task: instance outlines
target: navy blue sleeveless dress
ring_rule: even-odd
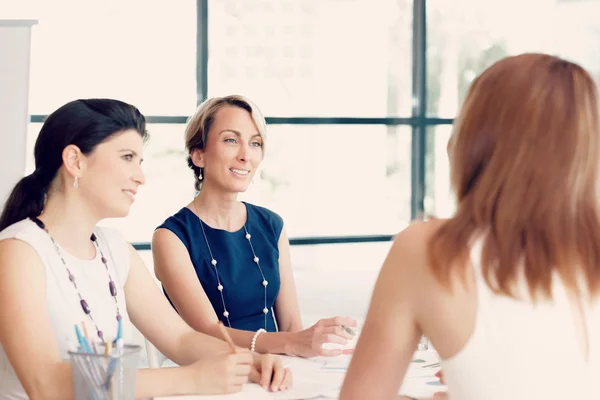
[[[266,303],[269,314],[264,315],[265,302],[264,289],[260,272],[256,264],[243,227],[235,233],[213,228],[202,222],[208,243],[217,262],[217,270],[222,284],[224,301],[232,328],[243,330],[257,331],[260,327],[270,332],[278,331],[274,313],[274,304],[280,289],[279,258],[278,243],[283,227],[283,220],[279,215],[265,208],[245,203],[247,213],[246,227],[251,236],[251,242],[265,277],[268,282]],[[212,305],[219,319],[228,327],[227,318],[223,315],[224,310],[215,270],[211,263],[211,257],[202,231],[200,219],[190,210],[184,207],[158,227],[167,229],[174,233],[186,247],[198,278]],[[166,297],[173,304],[165,290]]]

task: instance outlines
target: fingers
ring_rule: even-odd
[[[250,381],[255,383],[260,384],[261,378],[261,374],[259,370],[256,367],[252,366],[251,369],[251,371],[249,375],[249,379]]]
[[[231,358],[235,364],[239,364],[252,365],[254,362],[252,354],[249,352],[238,352],[230,355]]]
[[[285,373],[282,362],[278,357],[274,362],[273,367],[273,376],[271,381],[271,385],[270,387],[271,391],[276,391],[280,390],[281,383],[282,383]]]
[[[348,326],[355,327],[357,326],[357,322],[353,319],[349,317],[342,317],[339,316],[335,317],[318,320],[317,324],[327,327],[330,326],[339,326],[344,325]]]
[[[281,390],[285,390],[293,386],[293,375],[290,369],[288,368],[284,368],[284,377],[282,381],[281,388]]]
[[[243,384],[233,384],[227,387],[226,393],[236,393],[241,392],[243,388]]]
[[[354,353],[355,349],[353,348],[351,349],[343,349],[341,350],[343,355],[352,355]]]
[[[342,354],[342,350],[338,349],[320,349],[319,351],[319,355],[321,356],[328,357],[332,357],[337,356]]]
[[[274,361],[272,356],[265,355],[260,358],[260,371],[261,373],[260,384],[264,389],[268,389],[270,384],[272,380],[273,368]]]
[[[237,376],[242,376],[246,378],[247,381],[247,379],[252,370],[252,366],[247,364],[237,364],[234,369],[234,375]]]
[[[337,344],[344,345],[348,344],[348,340],[346,338],[338,336],[334,334],[323,334],[321,342],[324,343],[333,343]]]
[[[322,328],[322,332],[328,334],[333,334],[346,339],[350,340],[354,337],[350,333],[345,330],[340,326],[330,326]]]
[[[440,383],[445,384],[443,372],[444,371],[440,370],[434,375],[440,379]]]
[[[231,379],[232,386],[242,386],[247,383],[248,383],[248,375],[243,376],[241,375],[236,375]]]

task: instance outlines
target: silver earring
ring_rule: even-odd
[[[73,188],[74,187],[75,189],[79,188],[79,179],[76,175],[74,178]]]
[[[198,179],[199,181],[203,179],[203,177],[202,172],[199,172],[198,175]]]

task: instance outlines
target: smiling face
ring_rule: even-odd
[[[263,157],[263,140],[249,112],[241,108],[227,105],[222,107],[216,112],[213,123],[208,134],[206,146],[203,150],[195,149],[192,154],[192,159],[195,165],[203,169],[203,190],[215,190],[232,193],[238,193],[246,191]]]
[[[79,181],[79,191],[85,198],[91,208],[102,218],[112,218],[123,217],[129,214],[130,208],[134,201],[138,186],[145,183],[145,177],[141,167],[144,143],[140,134],[134,130],[128,130],[116,134],[98,145],[93,152],[85,156],[85,168]]]

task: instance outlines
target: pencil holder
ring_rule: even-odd
[[[134,400],[135,385],[137,372],[137,366],[141,348],[136,345],[124,345],[122,349],[117,350],[109,354],[105,354],[104,346],[100,346],[97,352],[85,352],[80,348],[75,352],[69,351],[72,369],[73,384],[75,399],[80,400]]]

